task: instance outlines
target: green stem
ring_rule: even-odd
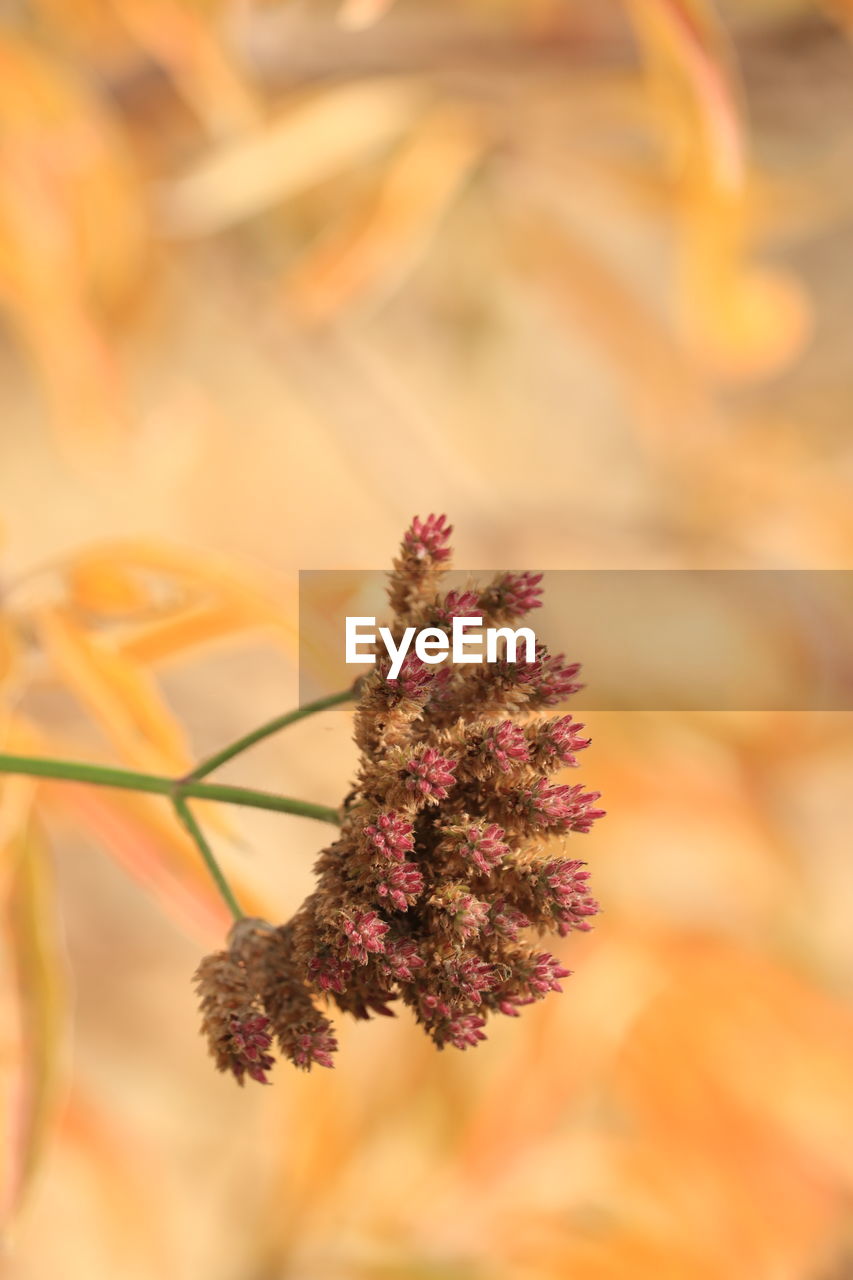
[[[340,821],[338,812],[332,808],[272,793],[243,787],[190,780],[185,781],[128,770],[72,761],[12,755],[0,753],[0,774],[4,773],[83,783],[111,788],[174,797],[188,797],[222,802],[242,806],[295,814],[338,825]]]
[[[217,753],[202,761],[187,774],[182,783],[200,780],[252,746],[291,724],[328,708],[353,699],[355,695],[355,689],[351,687],[343,691],[327,696],[283,714],[271,720],[222,749]]]
[[[217,860],[205,838],[201,829],[191,811],[187,800],[179,795],[174,798],[174,805],[177,816],[197,846],[209,873],[235,920],[243,918],[243,913],[221,869]]]

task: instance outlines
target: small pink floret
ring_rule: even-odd
[[[424,521],[416,516],[403,538],[403,545],[406,551],[418,559],[440,562],[447,560],[451,553],[447,544],[453,530],[452,526],[448,524],[446,515],[430,514]]]
[[[414,942],[410,940],[397,939],[387,944],[384,959],[384,966],[386,971],[390,976],[399,981],[412,981],[415,975],[414,971],[423,967],[425,962],[418,953]]]
[[[424,699],[437,674],[436,668],[423,663],[416,655],[409,653],[402,661],[398,675],[392,678],[389,674],[391,667],[391,658],[385,658],[378,668],[382,678],[392,691],[399,696],[415,700]]]
[[[315,956],[308,963],[308,974],[311,982],[324,991],[331,991],[341,994],[345,991],[353,970],[353,966],[349,961],[333,956]]]
[[[504,575],[500,585],[500,589],[502,604],[506,612],[514,617],[520,617],[533,609],[541,606],[543,590],[541,586],[542,574],[526,571]]]
[[[378,883],[377,892],[380,897],[388,898],[395,908],[400,911],[406,911],[409,905],[419,897],[423,889],[423,876],[416,864],[409,862],[393,866],[385,878]]]
[[[500,770],[505,773],[509,772],[515,763],[527,763],[530,759],[530,750],[523,727],[507,720],[488,730],[484,737],[482,749],[488,757],[494,760]]]
[[[456,1015],[448,1021],[443,1036],[444,1041],[459,1049],[464,1049],[475,1046],[487,1038],[481,1028],[485,1025],[485,1019],[475,1014]]]
[[[495,823],[484,826],[480,824],[474,824],[467,829],[464,841],[460,848],[461,855],[472,862],[476,868],[484,874],[488,874],[510,850],[504,840],[505,831]]]
[[[365,833],[379,853],[396,861],[401,861],[414,850],[413,825],[395,811],[387,811],[380,814],[373,824],[365,827]]]
[[[357,963],[363,964],[367,962],[368,953],[381,953],[385,950],[384,935],[388,932],[389,926],[375,911],[358,912],[353,918],[344,917],[343,928],[347,941],[347,957]]]
[[[580,662],[566,665],[564,655],[550,655],[543,646],[538,646],[536,662],[519,668],[526,684],[532,685],[536,692],[540,703],[550,705],[558,703],[584,687],[576,678],[581,668]]]
[[[595,820],[604,815],[605,811],[591,807],[601,794],[597,792],[584,792],[581,784],[573,786],[549,784],[546,779],[538,779],[523,795],[532,817],[538,819],[543,826],[559,825],[576,832],[587,832]]]
[[[569,766],[576,766],[575,753],[590,746],[590,739],[582,736],[585,728],[583,724],[574,721],[571,715],[565,715],[543,728],[542,738],[545,745],[549,748],[554,760]]]
[[[232,1058],[231,1069],[240,1084],[245,1074],[259,1083],[269,1084],[266,1074],[274,1065],[274,1059],[267,1051],[271,1045],[271,1037],[268,1033],[269,1020],[266,1016],[260,1014],[241,1019],[233,1015],[230,1021],[230,1034],[228,1048]]]
[[[331,1069],[334,1065],[331,1055],[337,1050],[337,1042],[333,1034],[325,1029],[317,1029],[302,1034],[297,1037],[290,1055],[295,1065],[304,1069],[308,1069],[315,1064]]]
[[[571,971],[562,967],[556,957],[548,953],[542,953],[536,957],[534,969],[530,979],[531,990],[541,995],[546,994],[551,991],[561,992],[562,988],[559,983],[559,979],[571,976]]]
[[[454,773],[458,762],[441,755],[436,748],[426,747],[409,760],[407,767],[409,777],[407,782],[408,788],[427,798],[435,801],[447,798],[449,788],[455,783]]]

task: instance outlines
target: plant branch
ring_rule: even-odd
[[[285,796],[244,787],[191,780],[184,781],[135,771],[67,760],[0,754],[0,773],[13,774],[63,781],[79,782],[99,786],[178,798],[196,798],[261,809],[294,814],[338,825],[340,820],[338,812],[332,808]]]
[[[331,707],[353,699],[355,695],[355,688],[351,687],[343,691],[321,698],[283,714],[262,725],[199,763],[182,780],[182,784],[200,780],[252,746],[291,724]]]
[[[194,816],[186,799],[179,795],[174,797],[174,806],[177,816],[197,846],[209,873],[235,920],[241,920],[244,915],[201,829]]]

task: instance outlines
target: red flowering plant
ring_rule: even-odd
[[[598,793],[550,780],[589,745],[581,724],[549,711],[578,689],[578,667],[536,645],[530,628],[524,662],[508,646],[482,663],[450,661],[448,637],[466,626],[482,627],[493,637],[540,605],[542,575],[503,572],[484,588],[441,592],[441,578],[449,567],[451,529],[442,515],[412,521],[390,575],[387,651],[353,687],[274,718],[176,778],[88,762],[0,753],[0,772],[122,789],[166,798],[191,837],[235,922],[226,948],[202,960],[196,974],[205,1036],[218,1069],[265,1083],[276,1048],[297,1067],[330,1066],[337,1047],[329,1009],[364,1019],[406,1005],[438,1047],[466,1048],[482,1041],[490,1014],[517,1015],[522,1007],[557,989],[569,972],[537,941],[545,934],[586,930],[599,907],[589,893],[584,863],[562,851],[568,835],[587,832],[599,816]],[[337,826],[339,836],[318,856],[316,888],[289,922],[278,927],[244,915],[190,806],[200,799],[300,814]],[[208,781],[208,775],[258,741],[302,717],[355,698],[355,739],[360,755],[354,788],[340,810],[273,793]],[[443,650],[406,649],[418,628]]]
[[[355,786],[340,814],[340,834],[317,859],[317,886],[290,922],[277,928],[262,921],[241,919],[232,930],[228,949],[204,959],[196,975],[206,1036],[217,1068],[263,1082],[272,1064],[272,1041],[297,1067],[331,1066],[336,1043],[328,1008],[362,1019],[406,1005],[437,1046],[464,1049],[483,1040],[489,1015],[517,1016],[521,1008],[560,988],[569,973],[539,942],[543,934],[588,930],[598,906],[590,894],[585,864],[562,851],[569,834],[587,832],[601,814],[597,791],[551,782],[551,775],[573,765],[589,741],[571,715],[549,715],[549,710],[578,689],[578,667],[538,646],[534,662],[501,661],[480,665],[426,664],[409,654],[394,680],[381,659],[358,684],[354,734],[360,756]],[[414,520],[391,571],[388,593],[395,637],[411,626],[448,629],[454,617],[480,617],[485,627],[516,622],[541,603],[540,575],[504,572],[482,591],[440,593],[440,581],[451,560],[445,516]]]

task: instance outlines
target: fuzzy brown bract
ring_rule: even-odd
[[[568,835],[587,832],[603,811],[596,807],[598,792],[550,781],[553,774],[577,763],[576,754],[590,743],[571,716],[547,714],[577,688],[578,667],[538,647],[535,661],[464,665],[424,664],[410,655],[394,681],[381,661],[360,683],[354,730],[360,758],[354,793],[343,814],[339,837],[318,856],[316,888],[290,922],[276,929],[261,922],[240,922],[232,932],[230,950],[203,962],[198,975],[209,1045],[219,1068],[262,1080],[269,1065],[268,1045],[273,1034],[282,1053],[299,1067],[330,1066],[336,1045],[330,1021],[317,1005],[327,1003],[357,1018],[394,1013],[394,1005],[405,1004],[438,1047],[468,1048],[484,1040],[486,1020],[494,1014],[516,1016],[522,1007],[558,990],[569,971],[537,943],[542,934],[588,930],[598,906],[589,893],[585,863],[564,855]],[[540,604],[540,575],[503,573],[485,588],[440,594],[439,585],[451,557],[445,516],[413,521],[390,575],[389,594],[395,633],[414,623],[448,629],[454,616],[481,616],[486,627],[518,620]],[[215,993],[220,981],[241,994],[233,1009]]]

